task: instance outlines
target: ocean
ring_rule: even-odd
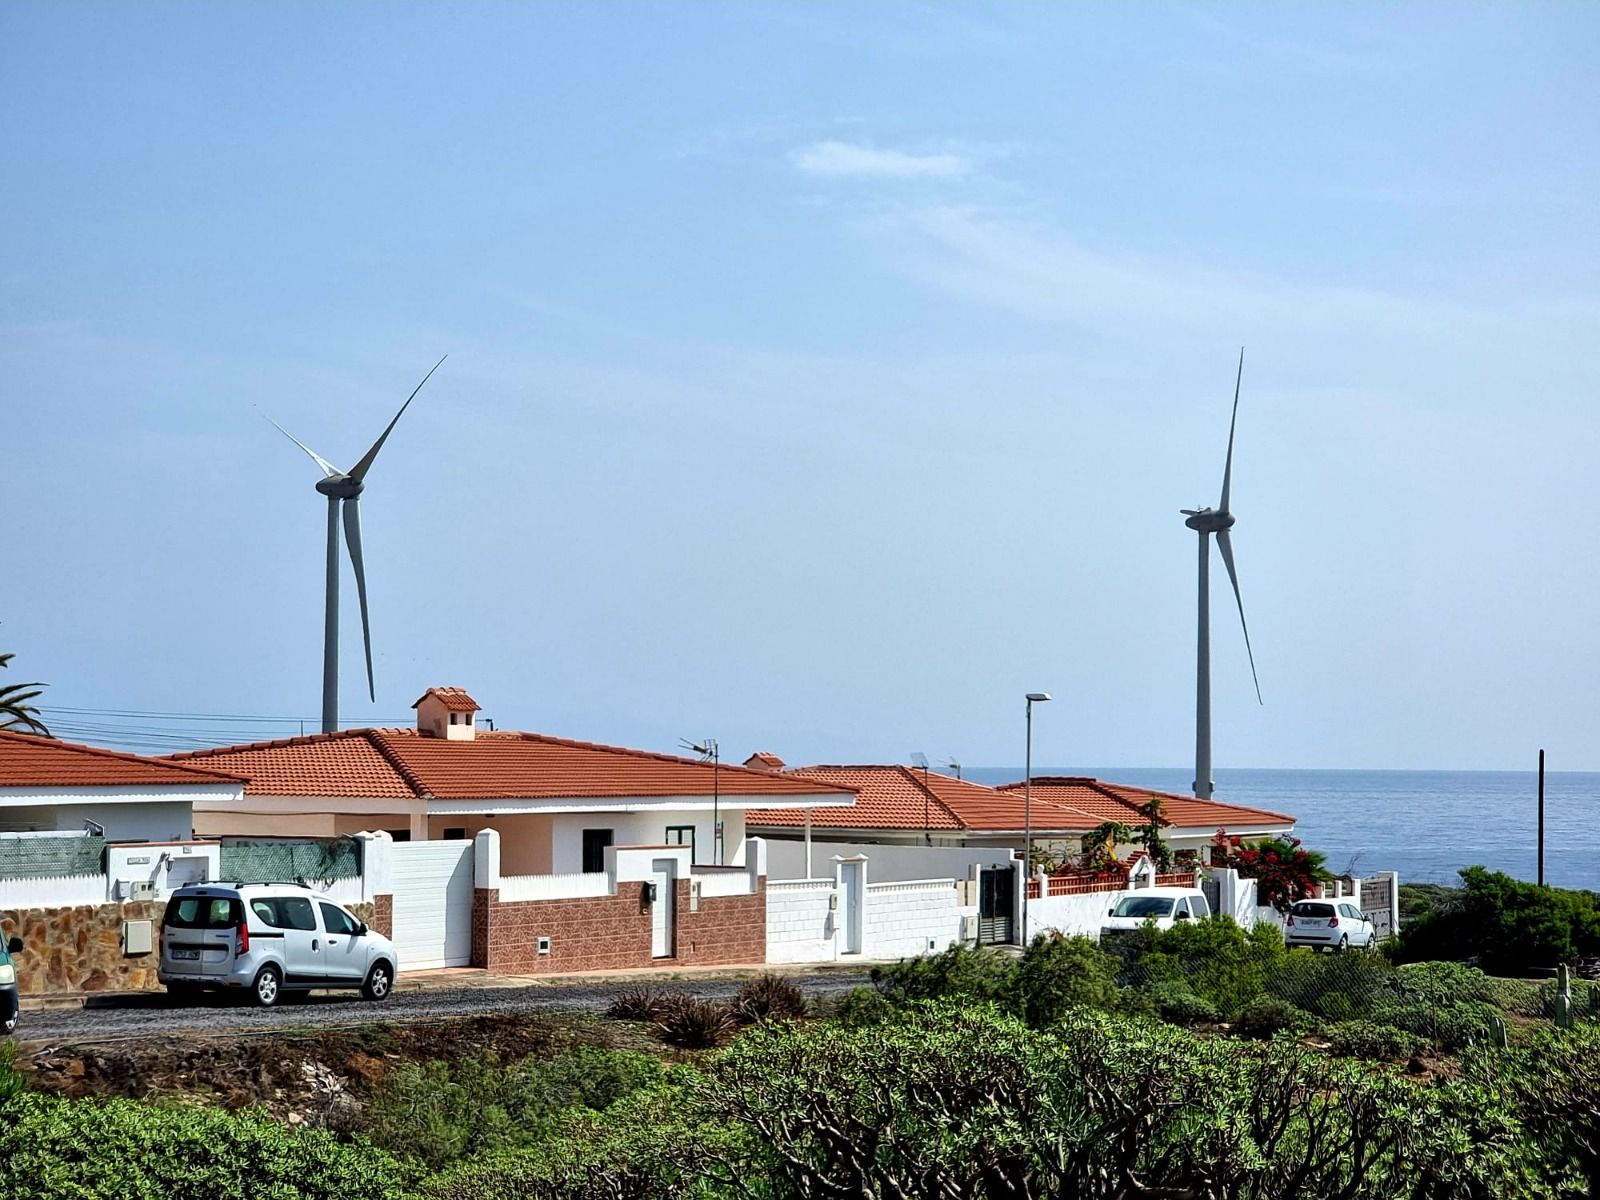
[[[1537,877],[1537,781],[1536,772],[1216,769],[1216,799],[1290,814],[1298,818],[1296,832],[1308,848],[1324,851],[1330,870],[1364,875],[1394,869],[1404,882],[1456,882],[1459,869],[1476,863],[1529,881]],[[1555,886],[1600,890],[1600,773],[1548,772],[1546,778],[1545,881]],[[1187,795],[1193,768],[1039,768],[1034,775],[1081,775]],[[965,769],[964,777],[989,785],[1024,778],[1022,768]]]

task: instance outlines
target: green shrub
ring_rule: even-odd
[[[230,1114],[215,1110],[161,1108],[130,1100],[76,1101],[24,1091],[0,1104],[0,1192],[10,1200],[305,1200],[398,1200],[409,1175],[391,1156],[364,1143],[342,1144],[320,1129],[293,1132],[261,1113]]]
[[[1423,1038],[1394,1026],[1366,1020],[1338,1021],[1325,1027],[1320,1031],[1330,1043],[1328,1052],[1339,1057],[1357,1058],[1376,1061],[1392,1061],[1409,1058],[1425,1047]]]
[[[1118,980],[1134,987],[1164,982],[1179,984],[1190,993],[1207,1001],[1225,1018],[1231,1018],[1263,995],[1265,983],[1286,957],[1281,935],[1269,925],[1246,932],[1226,916],[1181,923],[1166,931],[1140,931],[1142,937],[1125,941],[1117,952],[1124,962]]]
[[[1015,961],[996,951],[957,944],[938,954],[917,957],[873,969],[871,976],[874,984],[885,998],[897,1005],[924,999],[957,998],[969,1001],[999,1000],[1006,990]]]
[[[838,1000],[834,1007],[834,1018],[846,1027],[856,1028],[878,1024],[891,1018],[895,1010],[892,1004],[877,990],[867,987],[857,987]]]
[[[1600,1020],[1600,984],[1585,980],[1573,979],[1570,983],[1574,1014],[1578,1019]],[[1556,1010],[1555,1003],[1559,988],[1558,982],[1553,979],[1538,985],[1534,992],[1531,1013],[1550,1019],[1554,1019]]]
[[[1400,966],[1391,979],[1390,988],[1404,1002],[1441,1006],[1466,1001],[1495,1002],[1497,997],[1495,982],[1480,969],[1462,963],[1443,961],[1431,961]]]
[[[1496,975],[1523,975],[1600,953],[1600,906],[1594,893],[1541,886],[1476,866],[1461,870],[1462,889],[1446,903],[1402,926],[1399,953],[1404,961],[1479,959],[1486,971]]]
[[[15,1050],[15,1042],[6,1041],[0,1044],[0,1104],[25,1090],[25,1077],[13,1066]]]
[[[1108,1010],[1116,1006],[1118,998],[1116,982],[1117,960],[1099,949],[1097,943],[1086,937],[1065,937],[1058,934],[1041,934],[1034,939],[1008,979],[1005,1007],[1023,1018],[1033,1028],[1043,1028],[1056,1022],[1075,1006]]]
[[[1380,956],[1359,953],[1319,954],[1310,950],[1296,950],[1288,953],[1266,981],[1267,992],[1325,1020],[1334,1021],[1356,1019],[1367,1015],[1386,991],[1394,971]]]
[[[1442,1049],[1456,1051],[1487,1037],[1491,1019],[1498,1015],[1494,1006],[1482,1001],[1463,1001],[1451,1004],[1400,1004],[1386,1005],[1373,1011],[1373,1019],[1419,1035]]]
[[[1239,1014],[1234,1024],[1235,1031],[1243,1036],[1255,1038],[1268,1038],[1280,1032],[1299,1029],[1308,1023],[1308,1015],[1288,1002],[1275,997],[1264,997],[1249,1003]]]
[[[1181,981],[1167,980],[1147,985],[1145,990],[1155,1010],[1162,1019],[1175,1024],[1188,1025],[1220,1022],[1221,1014],[1216,1005],[1209,1000],[1197,995]]]
[[[543,1138],[556,1115],[571,1108],[605,1109],[626,1095],[659,1082],[662,1072],[659,1060],[641,1053],[585,1047],[570,1055],[549,1060],[527,1059],[504,1068],[492,1057],[469,1057],[454,1065],[442,1061],[402,1065],[391,1074],[366,1106],[367,1132],[375,1144],[403,1156],[417,1159],[435,1169],[470,1155],[531,1144]]]

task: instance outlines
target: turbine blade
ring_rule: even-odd
[[[281,433],[296,445],[315,462],[324,473],[325,478],[331,478],[343,475],[341,471],[297,439],[280,425],[264,414],[260,414]]]
[[[361,540],[358,498],[353,497],[343,500],[343,522],[346,541],[356,581],[362,627],[366,666],[369,685],[369,699],[375,703],[375,688],[374,684],[367,596]]]
[[[406,409],[431,376],[448,356],[444,355],[435,365],[417,386],[380,436],[367,452],[349,473],[350,477],[358,481],[362,481],[388,436]]]
[[[1250,662],[1253,682],[1257,693],[1258,704],[1263,703],[1251,647],[1231,546],[1231,539],[1227,530],[1220,530],[1216,536],[1223,560],[1232,585],[1238,607]]]
[[[1224,513],[1228,512],[1231,486],[1231,464],[1242,374],[1244,348],[1241,347],[1230,431],[1219,510]]]

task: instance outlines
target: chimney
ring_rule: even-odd
[[[754,753],[744,761],[743,765],[748,768],[774,773],[781,772],[785,766],[783,760],[771,752],[762,751]]]
[[[422,736],[454,740],[471,741],[475,736],[475,718],[480,706],[461,687],[432,687],[411,706],[417,711],[417,729]]]

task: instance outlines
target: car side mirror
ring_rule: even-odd
[[[1108,909],[1108,916],[1115,916],[1115,907]]]
[[[16,954],[21,952],[25,949],[23,941],[20,937],[12,936],[7,943],[7,950],[8,954]]]
[[[355,932],[355,936],[365,936],[369,931],[369,926],[364,922],[358,922]]]
[[[1174,920],[1186,920],[1190,919],[1190,913],[1186,911],[1180,911],[1175,914]]]

